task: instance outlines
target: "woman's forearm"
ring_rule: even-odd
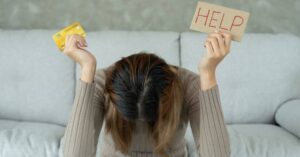
[[[96,68],[96,64],[94,64],[87,66],[83,66],[81,70],[81,74],[80,77],[82,81],[89,83],[93,83],[95,75]]]
[[[216,77],[215,78],[215,73],[214,71],[204,72],[200,71],[199,74],[200,72],[200,86],[201,90],[206,90],[211,88],[217,84]]]

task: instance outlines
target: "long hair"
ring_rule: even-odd
[[[160,155],[162,157],[169,157],[164,150],[170,146],[170,142],[181,122],[182,118],[182,104],[183,100],[182,87],[179,76],[175,73],[165,61],[165,60],[152,53],[141,51],[140,53],[136,53],[126,57],[123,57],[115,63],[113,68],[106,72],[106,79],[104,92],[107,98],[107,104],[105,108],[106,128],[106,133],[110,132],[118,150],[125,154],[129,154],[129,147],[131,144],[132,133],[136,127],[135,120],[144,120],[147,125],[152,137],[155,146],[153,151]]]

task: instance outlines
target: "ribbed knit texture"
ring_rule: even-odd
[[[230,157],[230,149],[229,138],[225,123],[220,101],[218,85],[206,90],[201,90],[199,75],[179,66],[179,74],[185,88],[185,104],[182,104],[188,109],[187,115],[189,120],[199,157]],[[70,114],[70,118],[65,129],[64,141],[62,143],[62,151],[63,157],[95,157],[98,143],[98,139],[103,123],[103,109],[104,97],[102,95],[105,81],[105,77],[103,69],[97,69],[93,84],[85,82],[80,79],[77,82],[73,107]],[[147,141],[146,136],[142,136],[147,132],[143,130],[140,135],[138,135],[133,140],[130,156],[122,154],[115,149],[111,143],[113,143],[110,136],[106,135],[104,139],[104,148],[100,153],[100,157],[160,157],[151,151],[152,146]],[[187,125],[185,123],[182,128],[178,132],[177,137],[174,137],[174,142],[172,145],[175,147],[168,150],[169,157],[187,157],[188,153],[186,148],[184,136],[185,131]]]

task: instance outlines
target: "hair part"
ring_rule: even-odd
[[[114,67],[106,72],[106,79],[104,92],[106,96],[107,101],[105,106],[106,132],[111,134],[118,150],[125,154],[129,154],[129,146],[131,146],[132,140],[132,134],[136,126],[135,120],[142,119],[146,122],[149,130],[153,138],[154,144],[154,152],[158,153],[161,157],[169,157],[165,151],[170,146],[170,142],[181,122],[183,114],[182,102],[183,102],[182,84],[179,77],[163,59],[152,53],[148,53],[144,51],[125,57],[123,57],[114,64]]]

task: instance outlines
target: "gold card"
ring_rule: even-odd
[[[70,35],[75,34],[82,35],[80,36],[86,37],[86,34],[83,28],[80,24],[79,22],[76,22],[64,28],[58,32],[53,35],[52,37],[57,46],[60,50],[61,52],[64,49],[65,45],[65,41],[66,35]]]

